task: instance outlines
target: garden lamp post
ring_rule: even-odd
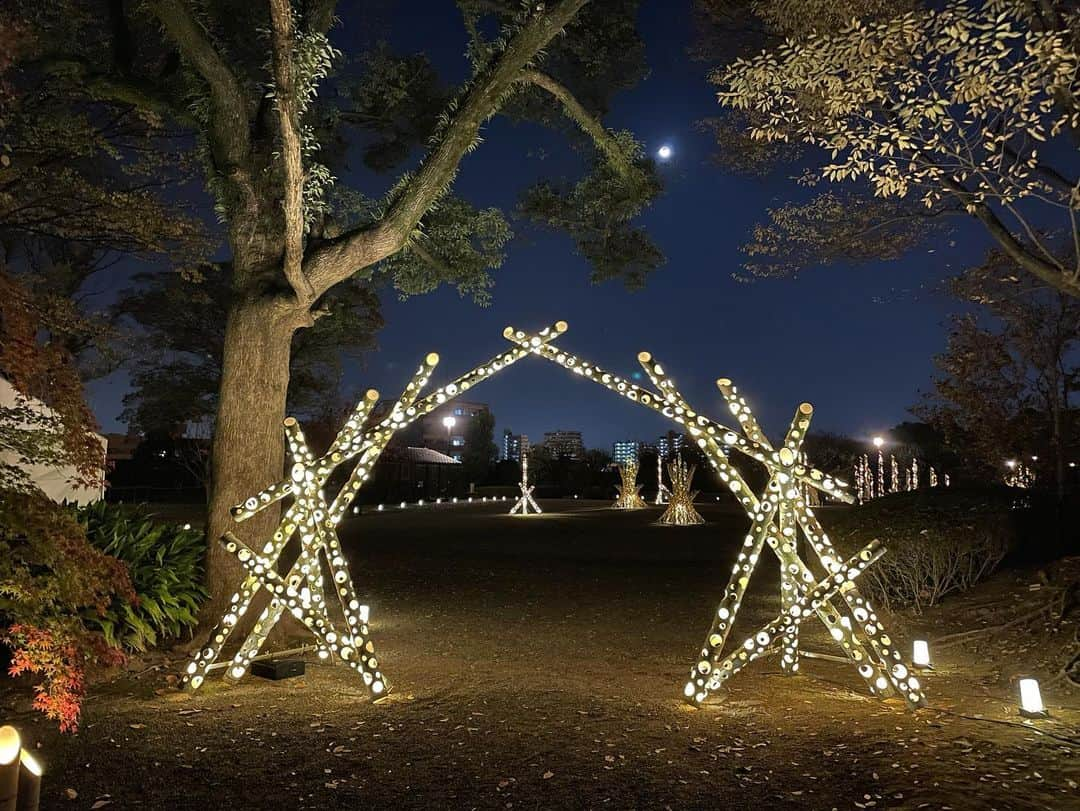
[[[451,433],[453,428],[456,423],[456,419],[452,416],[446,416],[442,421],[447,430],[447,455],[451,457]]]

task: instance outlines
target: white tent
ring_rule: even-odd
[[[107,440],[99,434],[94,434],[101,445],[101,466],[98,480],[93,486],[73,485],[71,481],[76,475],[75,467],[40,464],[25,464],[20,461],[17,454],[12,451],[0,449],[0,462],[18,467],[50,498],[57,502],[67,501],[85,505],[104,498],[105,462]],[[27,408],[46,417],[54,417],[54,412],[40,400],[22,395],[4,378],[0,376],[0,409]]]

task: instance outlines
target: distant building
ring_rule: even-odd
[[[388,502],[428,500],[465,494],[465,485],[462,480],[460,463],[440,452],[429,448],[407,447],[388,447],[379,458],[374,468],[372,480],[365,490],[366,501],[384,501]]]
[[[129,432],[127,433],[108,433],[104,435],[107,441],[107,462],[110,469],[114,467],[117,462],[129,461],[133,459],[136,451],[143,438],[137,433]]]
[[[674,432],[668,432],[668,434],[660,437],[657,442],[657,450],[661,457],[666,458],[682,451],[685,446],[686,438],[683,434],[677,434]]]
[[[544,444],[553,457],[567,457],[571,459],[581,459],[584,455],[584,449],[581,432],[577,431],[558,430],[544,433]]]
[[[455,400],[441,406],[418,420],[420,445],[443,452],[460,463],[466,442],[466,438],[471,421],[478,416],[489,412],[488,404]],[[447,425],[447,420],[452,421],[452,425]]]
[[[613,449],[612,458],[615,463],[621,465],[638,459],[641,449],[641,442],[628,440],[613,442]]]
[[[502,459],[510,461],[514,461],[520,463],[523,455],[527,455],[529,451],[529,440],[527,435],[521,434],[513,434],[509,429],[505,429],[503,436]]]

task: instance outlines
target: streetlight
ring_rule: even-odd
[[[875,436],[872,441],[873,445],[878,449],[882,448],[885,442],[884,438],[880,436]]]
[[[442,423],[447,429],[447,454],[450,455],[451,445],[451,433],[453,428],[456,423],[456,419],[452,416],[443,417]]]

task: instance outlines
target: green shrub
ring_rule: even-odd
[[[134,602],[114,600],[103,615],[87,616],[88,623],[98,626],[109,643],[136,651],[143,651],[167,639],[176,639],[196,625],[199,606],[208,594],[203,586],[205,543],[202,531],[157,521],[144,507],[131,507],[100,502],[78,511],[78,519],[86,527],[87,537],[93,546],[127,564],[136,597]]]
[[[1018,535],[1019,513],[1016,493],[1005,488],[982,489],[938,488],[882,497],[827,519],[827,530],[845,556],[853,554],[876,537],[886,548],[886,554],[860,577],[857,586],[885,608],[910,607],[917,612],[936,603],[949,593],[966,591],[994,571],[1015,544]]]

